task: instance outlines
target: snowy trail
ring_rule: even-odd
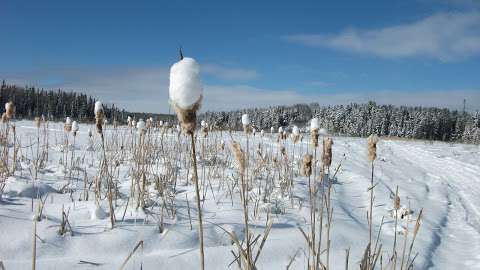
[[[421,148],[410,145],[391,143],[392,149],[401,156],[429,172],[430,178],[425,184],[431,190],[440,185],[445,187],[443,195],[446,202],[446,216],[438,218],[440,227],[435,231],[438,243],[429,251],[433,252],[432,257],[424,267],[428,269],[452,269],[457,268],[480,269],[480,213],[479,208],[480,180],[480,167],[468,162],[456,160],[449,156],[444,156],[442,152],[447,150],[433,147]],[[447,256],[453,253],[459,256]]]

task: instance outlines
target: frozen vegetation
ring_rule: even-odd
[[[349,270],[375,263],[376,268],[393,269],[392,255],[396,254],[396,270],[412,265],[416,269],[480,269],[480,157],[478,145],[380,138],[374,147],[364,138],[329,136],[320,132],[318,123],[297,129],[293,134],[264,131],[251,132],[250,119],[242,119],[245,131],[231,133],[215,130],[206,122],[193,134],[198,172],[199,201],[203,216],[204,269],[268,269],[307,269],[307,264],[344,270],[348,253]],[[198,217],[191,150],[191,137],[174,126],[150,120],[130,122],[128,127],[102,123],[102,137],[94,125],[46,122],[38,120],[10,122],[1,124],[2,142],[2,167],[0,211],[0,258],[6,269],[29,269],[34,262],[37,269],[189,269],[200,269]],[[371,199],[372,159],[373,163],[372,246],[367,248],[370,236],[369,216]],[[318,146],[314,147],[309,128],[319,135]],[[315,244],[307,243],[314,235]],[[372,256],[364,255],[371,248]]]

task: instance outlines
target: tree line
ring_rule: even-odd
[[[347,105],[321,106],[317,103],[305,104],[298,104],[290,106],[273,106],[266,108],[258,108],[239,110],[227,112],[206,112],[201,118],[220,128],[241,130],[241,115],[247,113],[257,130],[263,129],[268,133],[273,126],[276,132],[279,126],[288,128],[296,125],[308,131],[309,121],[314,117],[318,118],[321,126],[333,134],[351,136],[367,136],[373,133],[383,136],[391,136],[430,140],[453,141],[458,141],[476,143],[480,143],[480,115],[478,111],[474,113],[433,107],[380,105],[372,101],[365,104],[352,103]]]
[[[333,134],[351,136],[367,136],[373,133],[383,136],[392,136],[418,139],[480,143],[480,112],[470,112],[431,107],[380,105],[373,102],[362,104],[353,103],[347,105],[321,106],[317,103],[305,104],[299,104],[288,106],[276,106],[229,111],[213,112],[205,112],[199,116],[198,120],[205,120],[217,128],[237,130],[242,130],[241,119],[242,114],[247,113],[257,130],[263,129],[268,132],[272,126],[276,131],[280,126],[288,129],[296,125],[308,132],[309,121],[314,117],[318,117],[321,126]],[[84,122],[94,121],[94,110],[95,98],[82,93],[68,92],[60,89],[56,90],[47,90],[26,86],[9,85],[3,80],[0,89],[0,104],[4,104],[9,101],[13,101],[16,107],[16,118],[23,119],[32,119],[37,116],[44,116],[48,119],[61,121],[67,117]],[[120,123],[126,123],[128,115],[135,119],[152,117],[156,120],[168,121],[172,123],[176,122],[174,115],[139,112],[129,112],[112,104],[104,104],[105,117],[111,121],[116,120]]]
[[[11,101],[15,104],[16,110],[16,118],[21,119],[32,119],[38,116],[43,116],[50,120],[61,121],[68,117],[83,122],[89,122],[94,120],[94,106],[96,99],[83,93],[69,92],[60,89],[56,90],[45,90],[42,88],[37,88],[28,86],[22,87],[15,85],[9,85],[3,79],[0,89],[0,104],[4,104]],[[173,120],[173,116],[169,115],[138,112],[129,112],[123,109],[118,108],[113,104],[104,103],[104,110],[106,118],[112,121],[116,120],[121,123],[126,123],[128,115],[136,119],[152,117],[159,120]]]

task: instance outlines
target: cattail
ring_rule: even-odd
[[[254,128],[252,128],[252,135],[255,136],[256,134],[256,129]]]
[[[312,172],[312,162],[313,156],[309,154],[305,154],[302,161],[302,167],[301,174],[304,176],[311,176]]]
[[[240,175],[244,175],[245,171],[245,154],[240,145],[238,142],[233,141],[230,146],[231,149],[237,162],[238,167]]]
[[[272,126],[270,130],[273,135],[275,128]]]
[[[313,118],[310,123],[311,137],[312,144],[315,148],[318,147],[318,139],[319,135],[318,133],[319,127],[319,123],[318,118]]]
[[[282,139],[285,140],[287,139],[287,132],[285,131],[283,131],[282,135]]]
[[[200,67],[194,59],[185,57],[171,67],[170,74],[170,82],[169,93],[172,104],[180,121],[182,128],[186,133],[193,134],[196,124],[196,113],[200,108],[203,95],[203,87],[200,78]]]
[[[88,136],[91,138],[93,135],[92,131],[89,127],[88,132]]]
[[[79,126],[77,122],[75,121],[73,121],[71,125],[71,131],[73,134],[73,136],[77,136],[76,135],[79,129]]]
[[[133,128],[136,128],[137,123],[136,120],[132,120],[132,122],[131,123]]]
[[[35,120],[35,126],[38,128],[40,128],[41,124],[41,118],[39,117],[35,117],[34,122]]]
[[[203,135],[203,136],[205,139],[208,135],[208,125],[206,121],[202,120],[201,123],[201,131]]]
[[[369,160],[373,162],[376,158],[376,146],[379,140],[378,136],[376,134],[372,134],[368,137],[367,141],[368,145],[368,154]]]
[[[146,129],[151,129],[153,125],[153,122],[151,118],[149,118],[148,120],[147,118],[146,125]]]
[[[333,142],[332,138],[326,137],[328,138],[324,138],[323,143],[323,150],[322,157],[323,165],[327,167],[329,167],[331,166],[332,158],[332,148]]]
[[[5,103],[5,109],[6,117],[9,119],[13,118],[13,117],[15,113],[15,106],[12,101]]]
[[[132,120],[131,116],[128,116],[127,119],[127,124],[130,129],[132,126]]]
[[[72,121],[70,117],[67,117],[64,125],[64,131],[68,133],[71,132],[72,128]]]
[[[251,123],[249,118],[248,114],[243,114],[241,120],[243,127],[245,133],[249,133],[251,132],[250,123]]]
[[[395,198],[394,205],[394,209],[398,210],[399,208],[400,210],[400,198],[396,193]]]
[[[141,134],[145,131],[146,125],[146,123],[142,120],[144,119],[139,119],[139,120],[136,125],[136,127],[139,133]]]
[[[260,132],[261,137],[264,137],[264,131],[262,128]]]
[[[103,130],[103,123],[104,115],[103,106],[101,102],[102,101],[96,101],[94,108],[95,117],[96,121],[96,128],[98,133],[101,134],[102,134]]]
[[[300,136],[300,132],[298,127],[297,126],[293,126],[292,131],[292,139],[294,143],[294,144],[298,142]]]
[[[223,151],[225,147],[225,142],[222,140],[221,139],[220,145],[220,149]]]

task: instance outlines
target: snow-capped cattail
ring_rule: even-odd
[[[91,138],[93,135],[93,133],[91,129],[89,127],[88,132],[88,136]]]
[[[148,118],[146,122],[146,129],[151,129],[153,125],[153,121],[152,118]]]
[[[73,134],[73,136],[77,136],[76,135],[79,129],[79,126],[77,122],[75,121],[73,121],[71,125],[71,130]]]
[[[35,126],[38,128],[40,128],[41,124],[41,118],[39,117],[35,117]]]
[[[299,139],[300,135],[300,132],[298,127],[297,126],[293,126],[292,131],[292,139],[294,143],[297,143]]]
[[[260,132],[261,137],[264,137],[264,131],[262,128]]]
[[[13,118],[13,117],[15,113],[15,106],[12,101],[5,103],[5,109],[6,117],[9,119]]]
[[[313,118],[312,120],[311,118],[310,127],[312,144],[315,148],[318,147],[318,141],[319,133],[318,135],[319,127],[319,123],[318,118]]]
[[[311,176],[312,172],[312,162],[313,156],[309,154],[305,154],[302,161],[302,167],[301,174],[304,176]]]
[[[324,138],[323,143],[323,151],[322,156],[323,166],[328,167],[332,166],[331,165],[332,159],[332,148],[333,142],[332,138],[326,137],[328,138]]]
[[[272,126],[270,130],[272,134],[273,134],[275,130],[276,129]]]
[[[103,125],[104,115],[103,106],[101,102],[102,101],[96,101],[94,108],[95,117],[96,121],[96,128],[98,133],[101,134],[102,134],[103,130]]]
[[[206,121],[202,120],[201,123],[201,131],[203,135],[203,136],[205,139],[208,135],[208,125]]]
[[[222,140],[220,141],[220,145],[219,145],[221,150],[223,151],[225,147],[225,143],[224,140]]]
[[[140,120],[136,123],[136,127],[137,129],[140,133],[143,132],[146,127],[146,123],[142,120],[144,119],[138,119]]]
[[[287,139],[287,132],[284,130],[282,134],[282,139],[285,140]]]
[[[241,120],[243,127],[245,133],[250,133],[251,129],[250,128],[250,122],[251,124],[248,114],[243,114],[241,118]]]
[[[256,134],[256,129],[254,128],[252,128],[252,135],[255,136]]]
[[[72,121],[70,117],[67,117],[64,125],[64,131],[68,133],[71,132],[72,128]]]
[[[233,141],[230,145],[230,147],[233,153],[237,163],[239,171],[239,172],[242,176],[245,172],[245,154],[241,148],[240,144],[237,142]]]
[[[170,72],[170,80],[169,93],[171,101],[179,119],[183,130],[187,133],[193,134],[196,124],[196,112],[200,109],[203,92],[203,87],[200,78],[200,66],[193,58],[181,57],[183,59],[172,65]]]
[[[379,140],[378,136],[376,134],[372,134],[368,137],[367,141],[368,145],[368,154],[369,160],[373,162],[376,158],[376,146]]]
[[[137,123],[136,120],[132,120],[132,122],[131,123],[133,128],[136,128]]]

